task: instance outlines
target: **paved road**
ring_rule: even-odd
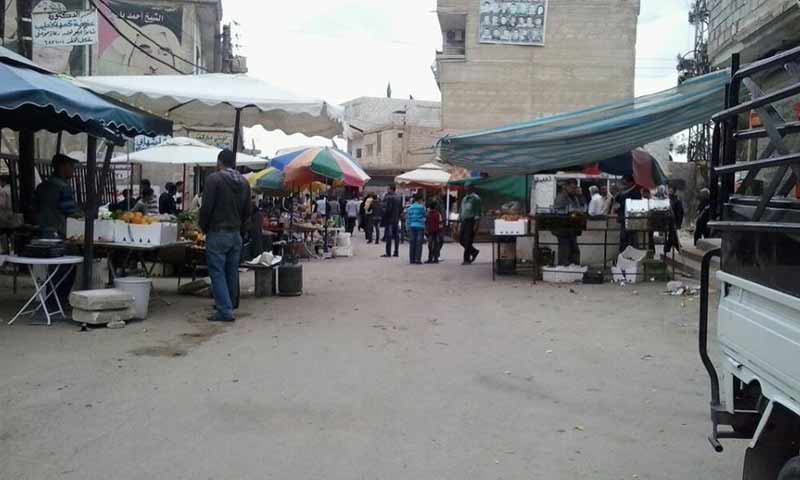
[[[34,327],[23,324],[0,328],[0,473],[3,479],[373,479],[737,479],[744,446],[730,442],[725,453],[715,455],[705,440],[708,431],[706,379],[695,352],[697,302],[662,295],[660,286],[533,286],[522,278],[492,282],[485,249],[481,263],[467,267],[458,266],[459,247],[446,246],[447,263],[436,266],[409,266],[404,259],[379,259],[380,247],[357,244],[358,258],[305,263],[306,296],[258,301],[246,298],[238,323],[223,327],[207,325],[207,300],[180,298],[172,308],[160,307],[149,320],[120,330],[101,329],[81,334],[74,326]],[[12,310],[5,300],[0,314]]]

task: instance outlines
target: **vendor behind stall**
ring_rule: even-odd
[[[619,205],[618,216],[618,221],[621,227],[620,236],[620,242],[619,251],[622,252],[629,246],[633,246],[634,248],[638,248],[638,242],[636,236],[636,232],[627,230],[625,221],[626,217],[626,204],[627,200],[642,200],[642,195],[641,190],[636,184],[633,176],[625,175],[623,179],[622,191],[617,195],[616,200]]]
[[[554,230],[553,233],[558,239],[558,265],[563,266],[567,266],[573,264],[580,265],[580,251],[577,238],[581,232],[574,230]],[[577,212],[586,213],[586,206],[585,199],[575,179],[568,179],[562,190],[558,195],[555,201],[554,206],[556,210],[569,214]]]
[[[57,154],[52,158],[52,174],[38,186],[35,192],[35,208],[40,236],[44,238],[53,238],[66,239],[66,229],[67,217],[77,214],[78,209],[70,182],[74,175],[74,167],[77,161],[65,155]],[[63,272],[61,279],[54,279],[54,284],[59,285],[55,293],[62,305],[68,305],[68,297],[74,284],[75,270],[70,269]],[[55,301],[55,297],[48,298],[48,308],[58,308]]]

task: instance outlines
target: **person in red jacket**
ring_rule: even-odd
[[[429,204],[426,220],[426,233],[428,237],[428,259],[425,263],[439,263],[439,259],[443,243],[443,236],[444,222],[443,217],[439,209],[436,200],[432,200]]]

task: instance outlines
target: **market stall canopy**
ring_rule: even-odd
[[[241,127],[263,126],[266,130],[281,130],[287,134],[300,133],[310,136],[332,137],[342,132],[341,109],[322,100],[301,98],[255,78],[242,74],[204,74],[200,75],[115,76],[78,77],[78,83],[97,92],[123,100],[136,106],[166,117],[186,127],[234,127],[237,109],[241,111]]]
[[[438,188],[445,187],[451,178],[451,174],[443,167],[434,163],[426,163],[416,169],[395,177],[395,183],[399,185],[415,187],[432,188]]]
[[[464,178],[449,182],[450,187],[456,189],[460,189],[470,185],[480,194],[489,195],[512,200],[525,201],[527,200],[528,179],[523,175],[512,175],[508,176],[479,178]]]
[[[112,99],[108,99],[75,85],[68,80],[60,77],[0,46],[0,127],[15,130],[46,130],[52,132],[65,131],[72,134],[83,133],[120,143],[122,136],[132,137],[138,135],[155,136],[172,134],[172,122],[130,107]]]
[[[455,136],[447,136],[440,139],[440,156],[446,162],[473,170],[503,175],[533,173],[594,163],[629,152],[648,143],[671,136],[694,125],[708,121],[712,115],[723,109],[725,86],[729,79],[729,71],[720,71],[688,80],[677,87],[657,93],[574,112],[543,118],[530,122]]]
[[[354,159],[344,152],[330,147],[310,147],[299,149],[271,159],[270,165],[285,173],[285,183],[288,188],[294,188],[306,186],[322,178],[342,182],[344,186],[361,188],[371,179],[358,164]]]
[[[216,166],[220,149],[191,138],[183,137],[176,137],[167,140],[153,147],[122,155],[112,158],[112,163],[154,164],[208,166]],[[267,160],[239,153],[237,159],[237,166],[262,167],[266,164]]]

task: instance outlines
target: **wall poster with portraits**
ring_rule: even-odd
[[[480,19],[479,38],[480,43],[506,44],[514,45],[543,46],[545,42],[546,21],[548,4],[547,0],[481,0],[479,15]]]

